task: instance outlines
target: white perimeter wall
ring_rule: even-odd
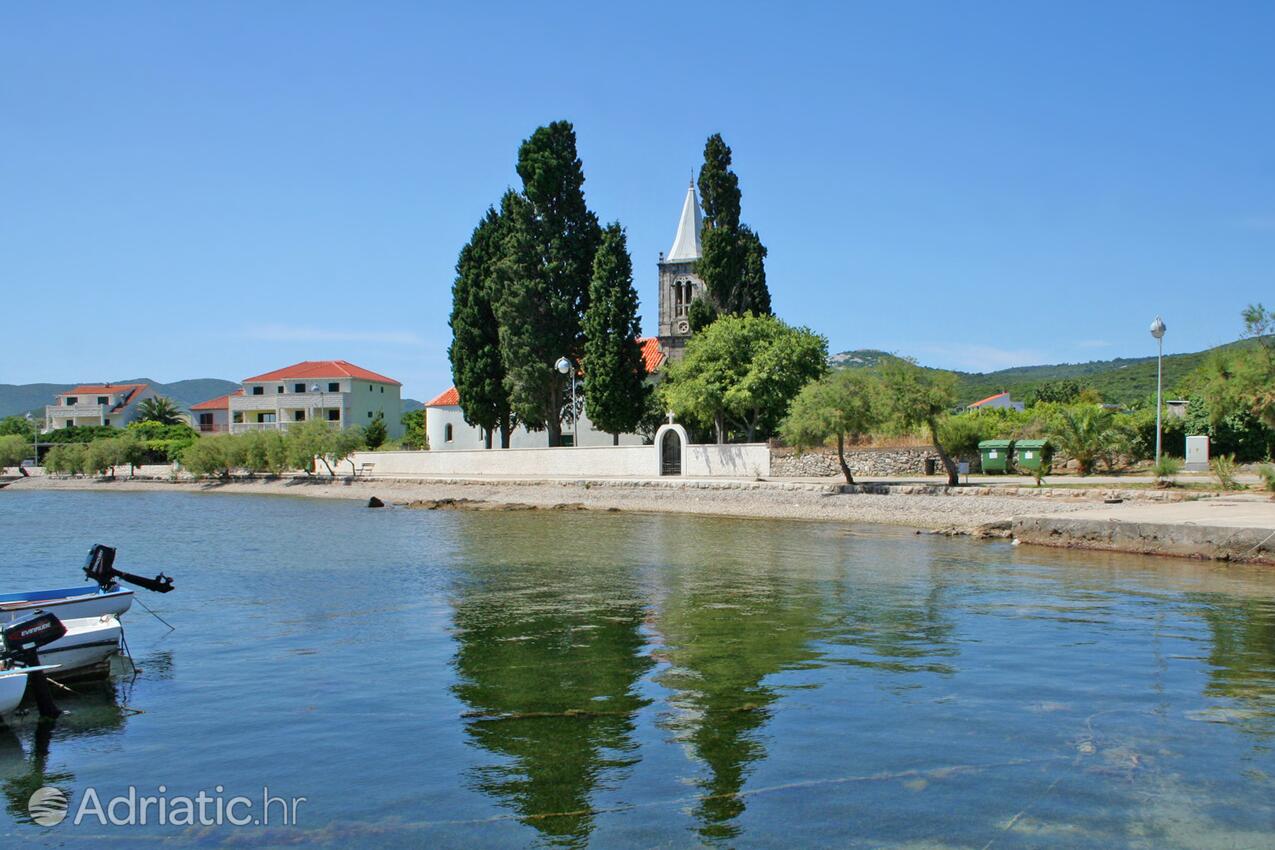
[[[359,470],[370,463],[368,474],[373,477],[504,476],[659,477],[660,459],[655,445],[564,448],[539,448],[476,450],[357,452],[351,458]],[[684,475],[696,477],[755,478],[769,476],[769,450],[765,444],[691,445],[686,448]]]

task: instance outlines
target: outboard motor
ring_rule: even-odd
[[[7,624],[0,631],[0,657],[18,667],[39,667],[38,650],[64,636],[67,632],[64,624],[53,614],[38,610],[33,616]],[[43,670],[34,670],[26,675],[35,698],[42,717],[54,718],[62,713],[53,702],[47,679]]]
[[[118,579],[158,593],[166,593],[173,590],[173,579],[161,573],[154,578],[147,578],[116,570],[113,565],[117,549],[96,543],[91,549],[85,562],[84,573],[91,580],[97,583],[102,590],[107,591],[113,588]]]

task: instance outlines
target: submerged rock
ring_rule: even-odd
[[[372,508],[381,508],[385,506],[383,501],[376,497],[373,496],[368,499],[367,507]]]

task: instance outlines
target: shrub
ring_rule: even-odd
[[[1236,466],[1235,455],[1218,455],[1211,460],[1210,465],[1223,490],[1241,490],[1246,488],[1235,480]]]
[[[1263,487],[1268,491],[1275,494],[1275,465],[1269,464],[1264,464],[1258,468],[1259,474],[1263,480]]]
[[[1153,464],[1152,471],[1156,478],[1157,486],[1172,486],[1174,477],[1181,471],[1183,464],[1182,459],[1163,453],[1160,458]]]
[[[0,437],[0,468],[19,465],[21,461],[30,457],[32,453],[32,442],[30,438],[19,434],[9,434]]]
[[[53,445],[46,454],[44,461],[44,469],[51,474],[78,474],[84,471],[85,463],[85,445],[76,443]]]
[[[195,477],[221,476],[228,477],[231,468],[230,457],[231,444],[238,440],[237,436],[228,435],[199,439],[187,447],[181,454],[181,465]]]

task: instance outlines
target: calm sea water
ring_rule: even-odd
[[[4,846],[200,846],[573,847],[1275,847],[1275,572],[1164,560],[1046,551],[847,526],[621,514],[373,511],[352,502],[188,494],[0,492],[0,586],[10,589],[75,582],[82,555],[94,541],[119,546],[121,568],[177,576],[177,592],[140,598],[177,627],[170,632],[136,605],[126,619],[127,638],[141,675],[58,698],[70,712],[49,729],[26,717],[0,730],[0,843]],[[85,798],[156,794],[161,784],[169,795],[248,796],[302,797],[295,824],[238,827],[35,825],[27,815],[27,798],[43,785],[70,792],[72,814]]]

